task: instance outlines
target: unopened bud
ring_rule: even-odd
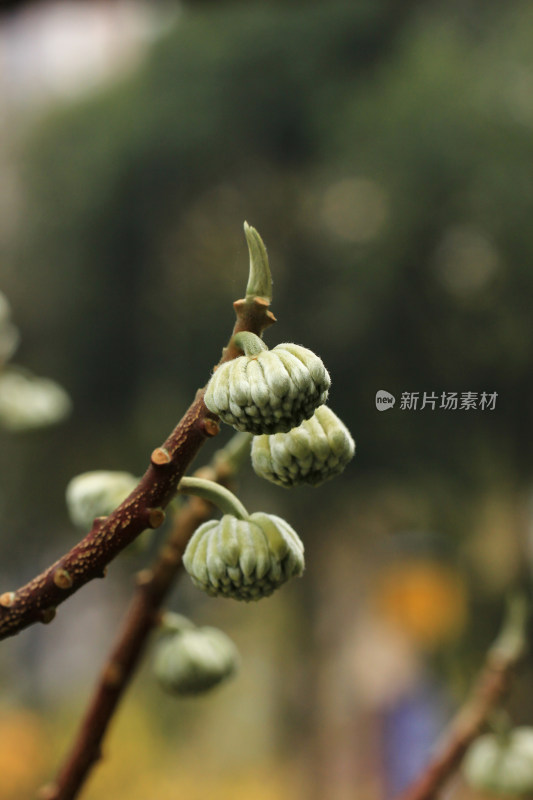
[[[236,671],[238,663],[238,653],[232,641],[221,631],[211,627],[196,628],[192,627],[164,636],[156,646],[154,665],[154,672],[158,681],[166,691],[179,695],[192,695],[205,692],[231,677]]]
[[[465,779],[472,788],[498,796],[529,797],[533,791],[533,727],[517,727],[503,737],[492,733],[481,736],[471,745],[463,761],[462,770]]]
[[[121,504],[137,485],[138,479],[126,472],[100,471],[91,471],[76,476],[69,482],[66,492],[66,502],[71,520],[77,526],[83,529],[90,529],[94,519],[101,516],[105,517],[111,513]]]
[[[292,577],[301,575],[304,568],[304,549],[300,538],[287,522],[277,516],[256,512],[246,519],[240,519],[227,513],[221,520],[211,520],[200,526],[191,538],[183,557],[183,564],[196,586],[212,596],[224,596],[246,601],[257,600],[270,595],[277,588]]]
[[[71,401],[64,389],[54,381],[50,379],[37,377],[26,371],[12,367],[3,370],[0,376],[0,426],[12,431],[23,431],[55,424],[63,420],[71,410]]]
[[[205,394],[205,405],[228,424],[239,430],[257,434],[287,432],[311,416],[317,407],[325,402],[330,384],[330,378],[320,358],[306,348],[291,343],[279,344],[270,351],[258,336],[251,333],[240,333],[236,339],[246,354],[220,365],[211,378]]]
[[[251,453],[253,467],[257,475],[286,488],[306,484],[317,486],[341,473],[352,458],[355,451],[355,444],[348,430],[334,412],[323,404],[317,409],[312,417],[287,433],[254,436]]]

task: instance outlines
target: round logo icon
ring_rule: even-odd
[[[375,400],[376,408],[381,411],[385,411],[390,409],[394,406],[395,402],[395,397],[387,391],[383,390],[378,390],[376,393]]]

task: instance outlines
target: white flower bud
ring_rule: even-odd
[[[113,512],[126,498],[137,485],[138,479],[129,473],[114,471],[91,471],[76,476],[69,483],[66,490],[66,501],[69,514],[73,524],[83,529],[90,529],[94,519],[101,516],[106,516]]]
[[[235,644],[221,631],[211,626],[201,628],[187,628],[177,633],[173,633],[164,637],[157,643],[154,658],[154,673],[162,688],[171,693],[179,695],[193,695],[207,691],[232,676],[236,671],[239,659]]]
[[[211,378],[205,394],[206,406],[228,424],[239,430],[256,434],[286,432],[311,416],[317,406],[325,402],[330,384],[330,378],[320,358],[306,348],[291,343],[279,344],[271,350],[253,333],[239,334],[245,355],[220,365]]]
[[[303,544],[294,530],[282,519],[274,515],[257,512],[245,520],[226,514],[219,520],[210,520],[199,527],[190,540],[183,556],[183,564],[196,586],[212,596],[225,596],[247,601],[256,600],[270,595],[274,590],[292,577],[301,575],[304,567]]]
[[[4,370],[0,375],[0,425],[11,431],[21,431],[43,427],[54,424],[64,419],[70,411],[71,407],[70,399],[65,390],[54,381],[46,378],[38,378],[21,370],[10,368]]]
[[[529,797],[533,791],[533,727],[518,727],[509,732],[508,736],[500,737],[494,734],[486,734],[475,740],[468,750],[461,767],[466,781],[475,789],[499,796]]]
[[[312,417],[287,433],[254,436],[251,453],[253,467],[257,475],[284,487],[290,487],[306,484],[317,486],[341,473],[355,453],[355,444],[348,430],[334,412],[323,404],[317,409]]]

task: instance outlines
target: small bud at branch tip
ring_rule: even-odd
[[[267,253],[265,246],[260,236],[256,230],[245,222],[244,225],[244,230],[249,252],[250,260],[249,278],[246,290],[246,301],[253,301],[257,302],[260,298],[267,306],[272,298],[272,282]]]

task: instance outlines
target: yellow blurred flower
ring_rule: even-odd
[[[414,558],[405,559],[384,568],[378,578],[375,593],[375,601],[378,609],[385,619],[400,629],[417,644],[423,647],[432,648],[458,636],[465,626],[467,611],[466,589],[460,573],[448,564],[440,564],[430,559]]]
[[[0,751],[1,800],[20,800],[21,797],[30,795],[40,783],[47,760],[47,744],[48,738],[43,723],[36,714],[24,709],[18,709],[0,712],[0,740],[2,744]]]

